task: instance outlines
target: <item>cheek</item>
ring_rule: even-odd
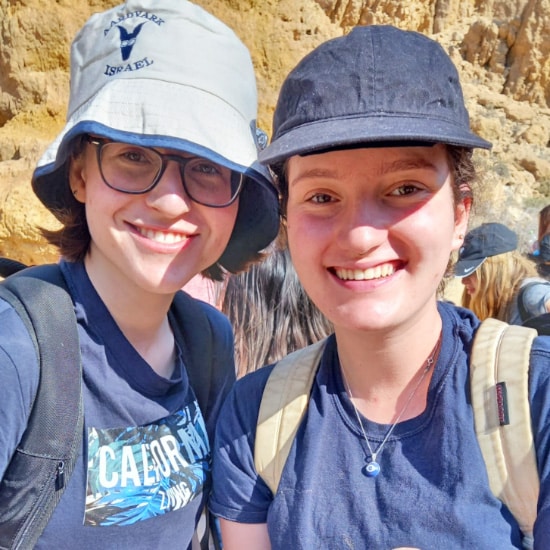
[[[212,235],[223,251],[229,241],[235,225],[238,211],[238,202],[228,207],[219,209],[207,207],[204,207],[204,215],[207,219],[211,219],[211,225]]]
[[[474,274],[473,275],[466,277],[462,280],[463,284],[469,288],[472,292],[476,290],[477,286],[477,276],[478,275]]]
[[[324,234],[327,232],[328,224],[321,224],[316,220],[300,214],[289,211],[287,214],[287,221],[286,226],[289,249],[295,251],[295,255],[299,255],[309,256],[314,250],[320,246],[324,239]]]

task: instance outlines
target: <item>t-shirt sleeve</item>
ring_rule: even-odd
[[[271,367],[265,367],[244,377],[237,382],[225,401],[218,421],[213,452],[213,490],[209,504],[211,512],[215,515],[228,520],[243,523],[265,523],[267,519],[267,511],[273,499],[271,491],[256,472],[253,453],[257,419],[262,393]]]
[[[23,323],[15,311],[4,301],[0,299],[0,479],[2,478],[12,456],[24,432],[38,385],[39,374],[36,353],[31,339]]]
[[[550,284],[545,282],[533,284],[524,289],[521,296],[523,305],[530,317],[538,316],[547,312],[545,304],[550,300]]]
[[[540,490],[538,506],[538,513],[534,531],[535,545],[536,549],[550,548],[550,336],[543,336],[535,339],[531,355],[529,387],[531,415],[540,481]]]

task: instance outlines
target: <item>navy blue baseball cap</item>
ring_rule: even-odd
[[[485,223],[470,231],[466,236],[463,245],[460,250],[458,259],[454,269],[456,277],[467,277],[477,270],[480,266],[487,258],[515,250],[517,249],[518,243],[518,237],[516,233],[504,225],[499,223],[489,222],[491,223]]]
[[[471,148],[490,148],[491,144],[471,131],[457,69],[441,45],[423,34],[382,25],[356,26],[349,34],[324,42],[304,58],[290,73],[283,84],[273,118],[273,136],[270,145],[259,154],[260,163],[268,164],[278,163],[292,156],[357,145],[440,143]]]

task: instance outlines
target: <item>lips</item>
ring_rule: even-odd
[[[368,268],[363,270],[357,269],[353,269],[335,268],[334,272],[339,279],[344,280],[354,280],[358,281],[379,279],[387,277],[391,275],[395,272],[395,268],[393,264],[383,264],[375,267]]]

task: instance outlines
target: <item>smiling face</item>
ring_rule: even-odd
[[[436,313],[436,291],[446,269],[451,252],[461,246],[469,211],[469,201],[462,201],[455,207],[449,158],[444,145],[429,147],[368,148],[336,151],[302,157],[294,156],[287,163],[288,196],[287,211],[288,237],[292,259],[302,283],[313,301],[338,329],[381,330],[409,323],[431,321]]]
[[[94,146],[89,143],[82,154],[71,162],[70,173],[70,183],[77,200],[85,204],[87,222],[91,236],[91,243],[85,262],[90,276],[101,273],[103,279],[109,279],[122,290],[129,285],[154,293],[173,294],[195,275],[216,262],[227,246],[236,218],[238,207],[238,200],[229,206],[222,208],[207,207],[192,201],[185,193],[177,163],[170,161],[158,184],[149,192],[139,195],[131,195],[112,189],[105,184],[100,174]]]

